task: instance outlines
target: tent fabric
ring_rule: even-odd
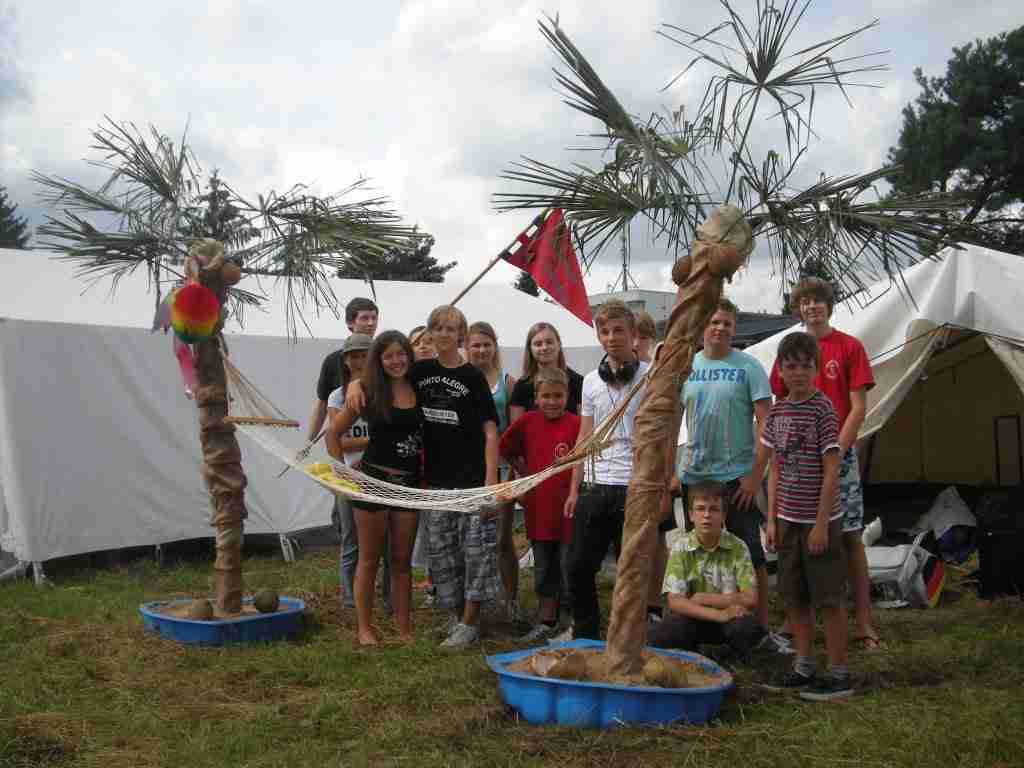
[[[1024,310],[1019,299],[1019,286],[1024,284],[1024,258],[973,246],[960,250],[946,249],[940,261],[925,261],[904,272],[905,288],[881,281],[857,299],[834,308],[832,326],[860,338],[871,361],[877,385],[868,394],[868,410],[859,437],[878,436],[870,451],[869,479],[873,482],[924,482],[991,484],[1007,479],[997,471],[998,437],[992,432],[995,419],[1024,413]],[[747,349],[769,371],[785,331]]]
[[[208,502],[201,476],[196,407],[184,394],[168,336],[150,333],[154,299],[143,273],[123,278],[112,301],[104,286],[85,291],[67,262],[51,259],[46,252],[0,250],[0,266],[23,279],[3,281],[0,293],[0,549],[23,561],[40,561],[75,554],[210,536]],[[347,333],[342,320],[329,315],[307,317],[309,338],[285,339],[285,281],[264,281],[268,311],[249,311],[245,328],[230,327],[226,335],[232,360],[269,399],[304,427],[282,431],[278,437],[299,449],[303,444],[321,361]],[[536,321],[550,321],[562,334],[569,364],[583,371],[594,369],[601,355],[593,331],[562,308],[504,285],[478,285],[459,305],[470,319],[488,319],[497,329],[507,370],[518,373],[526,331]],[[278,478],[283,465],[239,433],[247,480],[248,533],[287,533],[329,524],[333,495],[293,470]],[[459,285],[376,282],[382,329],[394,327],[406,331],[424,322],[431,308],[451,300]],[[371,293],[362,281],[331,281],[341,305],[353,296]]]

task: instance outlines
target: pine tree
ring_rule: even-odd
[[[954,48],[944,77],[927,77],[919,67],[913,74],[922,91],[915,101],[903,108],[903,123],[897,145],[889,149],[889,161],[900,169],[889,176],[895,195],[950,191],[962,196],[962,205],[951,214],[951,219],[978,223],[985,236],[985,246],[1019,254],[1024,236],[1024,221],[1019,212],[1024,196],[1024,158],[1020,138],[1024,129],[1024,25],[1006,33]]]
[[[26,232],[28,224],[25,218],[16,215],[17,205],[8,201],[5,187],[0,186],[0,248],[27,249],[30,237]]]
[[[540,296],[540,290],[531,274],[522,270],[513,285],[516,289],[535,297]]]
[[[430,255],[435,239],[429,235],[420,235],[414,248],[393,248],[384,253],[365,255],[361,254],[350,259],[338,270],[338,277],[349,279],[360,279],[439,283],[444,281],[446,273],[456,266],[457,262],[439,264],[436,258]]]

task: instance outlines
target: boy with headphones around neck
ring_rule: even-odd
[[[633,420],[641,399],[638,395],[630,403],[611,436],[611,444],[593,460],[574,467],[564,514],[574,520],[568,567],[570,587],[573,597],[573,624],[570,637],[599,639],[601,621],[595,579],[610,545],[621,546],[626,495],[632,471],[632,438]],[[580,411],[581,422],[578,442],[587,439],[595,426],[617,407],[632,385],[649,367],[635,355],[636,323],[633,313],[622,301],[612,299],[600,306],[594,318],[598,339],[605,353],[599,368],[584,378]]]

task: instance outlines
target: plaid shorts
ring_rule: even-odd
[[[859,465],[855,449],[851,446],[846,452],[842,458],[839,476],[839,498],[840,508],[843,514],[842,521],[842,533],[857,532],[863,530],[864,507]]]
[[[481,521],[479,514],[466,514],[450,511],[429,511],[427,524],[431,577],[436,590],[437,606],[447,609],[456,609],[466,601],[483,603],[495,600],[498,594],[497,541],[497,518]]]

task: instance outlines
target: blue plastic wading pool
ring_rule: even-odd
[[[142,604],[139,609],[146,631],[157,633],[163,638],[186,644],[217,646],[232,643],[248,643],[278,641],[293,636],[300,628],[305,603],[298,598],[281,597],[279,610],[273,613],[261,614],[249,614],[227,619],[197,620],[172,616],[160,611],[169,606],[191,604],[191,600],[158,601]],[[244,598],[243,603],[251,603],[252,597]]]
[[[733,686],[732,675],[706,657],[694,653],[648,648],[653,652],[682,659],[696,664],[707,673],[724,677],[721,684],[709,687],[678,689],[585,682],[548,678],[508,671],[506,666],[531,655],[541,648],[488,656],[487,663],[499,676],[499,691],[503,701],[531,724],[554,724],[604,728],[622,725],[683,723],[703,724],[716,715],[726,692]],[[567,648],[604,648],[604,642],[582,639],[550,645],[546,649]]]

